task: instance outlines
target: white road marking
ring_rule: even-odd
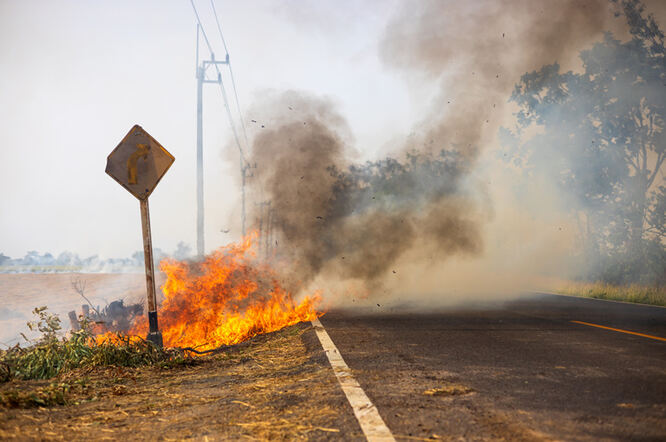
[[[378,441],[395,441],[391,432],[382,419],[376,407],[367,396],[353,376],[350,369],[343,359],[335,345],[319,320],[315,319],[312,323],[318,337],[344,393],[353,409],[355,415],[367,440],[371,442]]]

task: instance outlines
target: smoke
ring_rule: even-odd
[[[389,23],[379,45],[380,56],[386,66],[396,70],[418,91],[423,83],[438,85],[428,111],[414,129],[414,135],[395,149],[392,157],[356,165],[351,131],[331,101],[303,93],[267,94],[255,110],[267,127],[253,139],[251,163],[257,164],[251,184],[261,200],[270,201],[270,210],[256,209],[253,217],[264,226],[270,216],[278,256],[288,260],[286,279],[297,289],[315,282],[329,286],[341,282],[357,282],[358,293],[391,293],[395,300],[403,294],[443,294],[451,299],[471,293],[510,292],[545,284],[534,275],[546,274],[552,280],[571,271],[570,253],[575,244],[574,226],[563,216],[565,203],[548,181],[523,182],[497,158],[499,128],[514,119],[508,100],[521,74],[556,61],[570,70],[579,67],[578,53],[608,30],[616,30],[621,24],[613,20],[617,5],[604,0],[572,1],[493,0],[468,2],[430,1],[405,3]]]
[[[398,159],[388,158],[378,161],[355,165],[351,159],[355,156],[349,131],[342,117],[335,112],[333,104],[327,100],[292,91],[275,95],[262,103],[261,108],[272,110],[272,115],[265,115],[266,127],[253,141],[251,163],[256,165],[252,182],[255,188],[267,192],[263,197],[270,202],[273,229],[278,232],[277,239],[279,253],[288,257],[288,280],[294,285],[306,285],[321,273],[344,279],[363,281],[368,289],[376,288],[398,258],[420,241],[432,244],[430,253],[442,256],[463,253],[478,253],[481,249],[478,220],[471,216],[461,183],[468,165],[468,160],[454,152],[443,150],[437,153],[407,151]],[[262,209],[254,217],[266,214]]]
[[[505,111],[506,103],[516,81],[525,72],[556,61],[566,65],[575,62],[580,48],[598,37],[613,21],[613,5],[606,0],[577,1],[485,0],[472,2],[432,1],[405,4],[388,25],[380,47],[380,55],[386,65],[397,69],[413,78],[439,81],[440,89],[432,104],[432,112],[422,120],[419,130],[422,135],[413,142],[418,146],[452,146],[470,158],[478,156],[480,148],[492,142]]]

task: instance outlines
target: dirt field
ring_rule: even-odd
[[[0,396],[35,393],[55,383],[55,388],[69,387],[65,395],[66,405],[32,408],[0,408],[0,440],[62,440],[121,439],[178,440],[193,438],[204,440],[270,439],[275,440],[363,440],[361,430],[357,423],[310,325],[302,323],[271,334],[261,335],[222,354],[201,358],[196,365],[167,368],[150,367],[133,369],[105,368],[75,373],[49,381],[14,381],[0,385]]]
[[[81,273],[62,273],[58,274],[0,274],[0,297],[3,301],[0,307],[0,342],[7,346],[21,341],[20,332],[27,332],[26,322],[33,319],[31,312],[33,308],[45,305],[53,312],[59,314],[65,328],[69,327],[67,312],[73,310],[80,312],[81,306],[85,302],[72,287],[72,280],[79,280],[85,282],[85,294],[95,306],[103,306],[115,300],[124,299],[126,303],[143,301],[145,297],[145,276],[141,274],[103,274]],[[163,277],[158,277],[158,284],[163,283]]]

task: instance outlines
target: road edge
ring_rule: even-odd
[[[642,307],[646,307],[666,309],[666,306],[663,306],[651,304],[638,303],[634,302],[596,298],[590,297],[564,294],[546,290],[538,290],[531,293],[538,294],[542,294],[559,296],[580,299],[609,302],[613,303],[617,303],[636,306]]]
[[[318,338],[326,354],[330,364],[348,401],[352,407],[355,416],[367,440],[371,442],[377,441],[386,442],[390,441],[395,442],[393,435],[381,417],[376,407],[370,400],[352,374],[350,369],[345,362],[334,343],[321,323],[318,319],[311,321]]]

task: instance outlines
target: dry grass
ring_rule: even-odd
[[[44,395],[54,403],[62,402],[66,405],[39,406],[31,400],[24,407],[0,408],[0,439],[43,439],[60,440],[121,439],[180,440],[190,438],[217,440],[258,439],[297,440],[358,439],[361,435],[352,414],[343,412],[348,406],[322,351],[307,342],[315,335],[309,325],[299,324],[271,334],[258,336],[248,342],[220,354],[198,358],[196,364],[187,366],[95,367],[70,371],[48,381],[30,380],[14,380],[0,386],[0,393],[27,397]]]
[[[450,383],[443,386],[426,390],[422,393],[431,396],[455,396],[468,394],[473,392],[474,390],[466,386],[460,384]]]
[[[593,298],[628,302],[655,305],[660,306],[666,306],[666,287],[655,287],[635,285],[627,286],[616,286],[598,282],[596,283],[571,283],[557,290],[560,293],[570,295]]]

